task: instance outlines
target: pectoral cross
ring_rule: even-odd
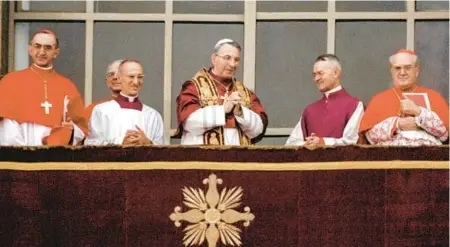
[[[229,95],[228,90],[227,90],[224,95],[225,96],[220,96],[221,99],[223,99],[223,103],[226,103],[228,101]]]
[[[48,114],[50,113],[50,109],[52,106],[51,102],[50,104],[46,99],[42,104],[41,102],[41,107],[44,107],[45,109],[45,114],[49,115]]]

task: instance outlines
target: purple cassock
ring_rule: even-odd
[[[313,133],[320,137],[327,137],[340,138],[343,136],[343,132],[349,120],[358,106],[359,100],[349,94],[342,88],[341,90],[329,94],[328,99],[324,94],[322,98],[306,107],[302,115],[301,125],[304,137],[308,137]]]

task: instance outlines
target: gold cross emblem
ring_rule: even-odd
[[[208,184],[208,190],[206,194],[199,188],[195,189],[191,187],[182,189],[184,198],[184,204],[191,209],[183,213],[180,206],[175,207],[174,212],[169,217],[174,223],[176,227],[181,227],[181,221],[185,221],[192,223],[184,229],[185,235],[182,242],[186,246],[199,245],[203,244],[206,238],[209,247],[216,247],[219,238],[223,245],[242,246],[240,235],[242,230],[231,224],[244,220],[243,224],[246,228],[255,217],[250,211],[250,207],[245,207],[243,214],[233,209],[240,206],[243,193],[242,187],[234,187],[231,189],[224,188],[219,195],[217,188],[217,184],[222,184],[222,179],[218,178],[215,174],[211,174],[208,178],[203,180],[203,184]]]

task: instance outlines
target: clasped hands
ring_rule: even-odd
[[[242,115],[241,102],[241,98],[242,98],[238,91],[234,91],[236,92],[232,92],[229,96],[228,95],[225,99],[223,104],[225,109],[225,114],[227,114],[233,111],[233,114],[236,116],[240,116]]]
[[[421,112],[421,111],[420,107],[416,105],[413,101],[407,98],[406,98],[400,101],[400,116],[398,120],[398,128],[401,130],[420,130],[420,127],[416,125],[415,117],[419,116]]]
[[[136,129],[138,130],[129,130],[127,131],[123,140],[123,145],[145,145],[152,144],[151,140],[147,138],[147,137],[143,131],[144,130],[140,129],[136,124]]]
[[[320,144],[320,137],[318,137],[315,133],[311,133],[311,135],[305,138],[305,144],[303,145],[316,145]]]

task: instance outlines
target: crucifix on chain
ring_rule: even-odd
[[[229,98],[229,93],[227,89],[224,95],[225,96],[220,96],[221,99],[223,99],[223,103],[226,103],[227,102]]]
[[[45,114],[49,115],[48,114],[50,113],[50,109],[52,106],[51,102],[50,104],[46,99],[42,104],[41,102],[41,107],[45,108]]]

